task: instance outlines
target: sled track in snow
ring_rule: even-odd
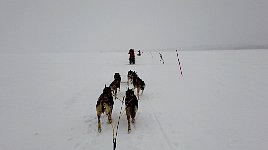
[[[163,128],[162,124],[157,117],[156,113],[154,112],[156,112],[154,108],[152,107],[149,109],[153,110],[149,112],[152,114],[154,122],[156,122],[157,126],[158,126],[158,130],[160,131],[164,138],[164,139],[171,150],[175,150],[175,149],[172,144],[170,140],[165,131],[164,126]],[[147,106],[153,106],[150,101],[150,99],[146,99],[148,100],[143,100],[148,104],[145,106],[149,107]]]

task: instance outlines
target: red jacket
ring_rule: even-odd
[[[133,49],[129,50],[129,53],[128,53],[130,56],[130,58],[135,58],[135,54]]]

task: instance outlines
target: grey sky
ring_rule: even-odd
[[[4,0],[0,0],[0,52],[62,52],[120,50],[126,50],[130,48],[145,49],[181,48],[224,47],[239,46],[243,47],[252,46],[268,46],[268,0],[105,0]]]

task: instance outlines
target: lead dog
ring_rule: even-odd
[[[142,93],[140,94],[142,94],[145,88],[145,83],[142,79],[141,80],[135,72],[134,73],[132,76],[132,82],[135,90],[136,87],[137,89],[137,96],[139,100],[140,91],[142,91]]]
[[[129,87],[129,83],[132,83],[133,75],[134,74],[136,74],[136,72],[131,70],[129,70],[127,76],[128,79],[127,84]]]
[[[121,77],[119,73],[115,73],[114,77],[114,81],[108,86],[110,87],[113,94],[115,98],[116,99],[117,99],[116,94],[117,96],[117,90],[118,88],[120,92],[120,89]]]

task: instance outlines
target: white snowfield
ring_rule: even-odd
[[[175,51],[159,51],[143,52],[141,57],[136,56],[136,65],[128,65],[128,52],[57,53],[29,54],[0,54],[0,150],[113,150],[113,127],[117,124],[122,104],[119,100],[115,100],[112,125],[107,124],[107,118],[104,114],[101,118],[102,126],[102,132],[98,134],[96,112],[95,108],[96,102],[104,87],[112,82],[114,73],[119,72],[122,78],[121,89],[118,96],[121,100],[127,88],[127,71],[132,70],[137,71],[139,77],[145,81],[146,87],[140,98],[136,121],[132,126],[132,131],[128,135],[127,128],[127,119],[124,111],[119,123],[116,150],[231,150],[267,150],[268,144],[268,50],[241,50],[179,51],[179,56],[182,68],[183,76],[181,76]],[[160,61],[159,52],[163,55],[164,64]]]

